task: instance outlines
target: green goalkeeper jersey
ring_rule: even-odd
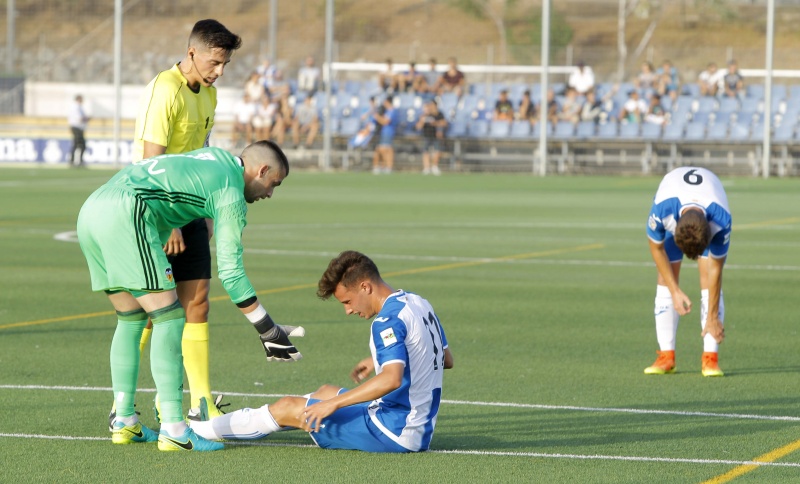
[[[218,271],[221,282],[235,304],[256,295],[255,291],[244,271],[243,262],[242,231],[246,224],[247,205],[244,196],[244,169],[241,159],[219,148],[203,148],[183,154],[166,154],[138,161],[122,170],[109,180],[106,184],[124,187],[133,190],[146,204],[157,220],[157,227],[164,243],[172,228],[181,227],[198,218],[209,218],[214,220]]]

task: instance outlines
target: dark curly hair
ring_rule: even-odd
[[[692,260],[696,260],[706,249],[710,243],[711,235],[709,224],[704,214],[700,210],[689,209],[682,214],[678,220],[675,231],[674,238],[676,244],[687,257]]]
[[[318,283],[317,296],[322,299],[328,299],[335,292],[336,288],[340,283],[345,287],[350,288],[364,280],[377,281],[381,279],[379,271],[374,262],[367,256],[357,251],[349,250],[341,253],[331,261]]]

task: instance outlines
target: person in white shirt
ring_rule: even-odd
[[[89,119],[83,107],[83,97],[80,95],[76,95],[68,113],[68,122],[73,138],[73,144],[70,153],[69,160],[70,166],[83,166],[84,162],[84,155],[86,147],[85,132]],[[78,150],[80,153],[76,160],[75,154]]]
[[[705,70],[700,73],[698,77],[698,84],[700,88],[700,94],[703,96],[713,96],[717,95],[721,82],[725,75],[725,71],[719,70],[715,62],[710,62]]]
[[[253,119],[256,115],[257,109],[257,104],[253,103],[249,94],[245,93],[242,99],[235,104],[234,109],[234,128],[232,134],[232,145],[235,146],[241,138],[243,133],[247,144],[252,143],[253,135]]]
[[[315,66],[315,59],[309,55],[305,61],[305,65],[299,69],[298,73],[297,90],[304,93],[309,97],[314,95],[319,88],[319,85],[321,74],[319,67]]]
[[[574,88],[579,95],[583,95],[590,90],[594,88],[595,82],[595,78],[592,69],[581,60],[576,66],[576,68],[569,77],[568,86]]]

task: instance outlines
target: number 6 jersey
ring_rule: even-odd
[[[440,403],[444,366],[444,349],[448,346],[444,332],[429,302],[415,294],[399,290],[389,296],[372,324],[370,346],[377,375],[385,364],[400,363],[405,366],[401,386],[383,397],[372,402],[369,407],[371,421],[387,436],[400,445],[412,451],[427,450],[431,441]]]
[[[696,207],[702,209],[709,223],[712,237],[709,247],[709,254],[715,258],[725,257],[728,251],[732,221],[726,194],[718,177],[708,169],[695,167],[680,167],[666,174],[661,182],[654,198],[647,225],[647,235],[653,242],[663,243],[668,233],[674,235],[677,222],[683,210],[690,207]]]

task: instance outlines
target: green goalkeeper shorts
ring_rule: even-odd
[[[156,227],[155,218],[148,207],[134,192],[118,186],[104,185],[94,192],[83,205],[78,217],[77,230],[80,247],[88,263],[93,291],[114,290],[135,290],[153,292],[174,289],[175,285],[171,266],[162,248],[161,235]]]

